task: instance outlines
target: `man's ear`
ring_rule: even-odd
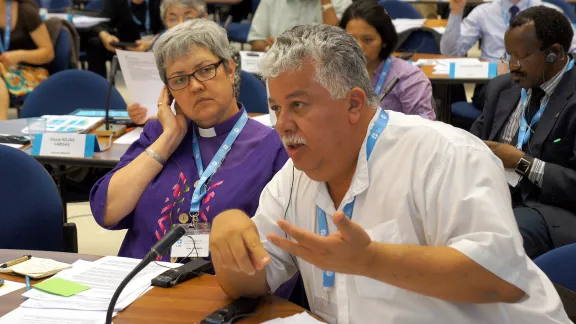
[[[357,123],[359,120],[363,109],[368,109],[367,104],[367,97],[365,92],[360,88],[354,88],[350,90],[349,97],[349,106],[348,110],[350,122],[353,124]]]
[[[566,56],[566,54],[562,46],[561,45],[556,43],[550,46],[550,52],[556,54],[558,59],[561,60],[563,60]]]

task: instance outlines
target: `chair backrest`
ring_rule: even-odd
[[[397,46],[396,51],[401,52],[428,53],[426,54],[441,54],[440,51],[439,45],[431,32],[426,30],[414,30],[410,31],[405,31],[410,33],[406,40]]]
[[[266,89],[262,81],[252,74],[241,70],[240,94],[238,100],[244,105],[247,112],[252,113],[261,113],[265,114],[269,113],[268,108],[267,94]]]
[[[572,24],[576,24],[576,16],[573,5],[568,3],[564,0],[544,0],[544,2],[547,2],[553,4],[562,9],[562,10],[567,17],[568,17]]]
[[[6,146],[0,145],[0,210],[0,249],[22,249],[56,251],[63,251],[63,214],[62,203],[56,186],[51,177],[41,164],[32,157],[22,151]]]
[[[65,28],[61,28],[56,40],[54,47],[54,53],[55,55],[53,61],[49,64],[48,69],[51,75],[69,68],[70,59],[72,43],[71,45],[71,37],[69,31]]]
[[[260,2],[260,0],[252,0],[251,3],[251,13],[254,14]]]
[[[40,0],[40,7],[44,7],[47,8],[50,13],[62,13],[67,12],[65,11],[73,6],[72,0]]]
[[[534,259],[534,263],[546,274],[553,283],[576,292],[576,243],[574,244],[566,245],[550,251]]]
[[[384,7],[384,8],[392,19],[406,18],[407,19],[423,19],[422,15],[413,7],[411,3],[397,0],[384,0],[377,3]]]
[[[90,71],[70,69],[55,74],[40,83],[28,96],[22,108],[20,117],[25,118],[36,117],[49,114],[52,115],[63,115],[68,114],[77,109],[83,108],[90,109],[105,109],[107,96],[108,83],[106,79],[99,75]],[[126,103],[115,87],[112,88],[110,109],[121,110],[126,110]]]
[[[90,0],[89,2],[85,4],[84,9],[89,10],[102,10],[103,8],[103,0]]]

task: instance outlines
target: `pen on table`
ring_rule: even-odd
[[[29,276],[25,276],[26,287],[26,291],[29,291],[31,289],[30,282],[30,278]]]
[[[561,139],[559,138],[555,140],[554,139],[554,143],[557,143],[561,141]]]
[[[0,264],[0,268],[5,268],[10,267],[19,263],[21,263],[30,259],[31,257],[31,255],[26,255],[24,256],[23,256],[14,260],[10,261]]]

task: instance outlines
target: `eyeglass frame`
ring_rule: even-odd
[[[512,63],[515,67],[520,68],[522,63],[524,62],[536,54],[543,51],[544,50],[540,49],[532,53],[525,58],[520,60],[516,60],[516,62],[512,62],[511,57],[511,56],[509,53],[505,52],[500,58],[501,62],[509,65]],[[508,54],[510,56],[510,60],[508,60],[505,58]]]
[[[197,81],[201,83],[214,79],[217,75],[217,71],[219,66],[224,63],[225,59],[222,59],[218,61],[218,62],[206,65],[199,68],[193,72],[189,74],[186,74],[174,76],[166,79],[166,85],[173,91],[179,91],[184,89],[190,85],[190,81],[191,77],[194,77]],[[214,66],[214,75],[211,77],[207,79],[203,80],[198,79],[198,78],[195,74],[199,72],[201,70],[211,66]],[[177,90],[173,89],[170,85],[170,80],[172,79],[181,78],[183,77],[187,77],[187,84],[183,87]]]

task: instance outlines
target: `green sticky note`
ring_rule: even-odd
[[[34,285],[35,288],[45,292],[66,297],[69,297],[84,291],[91,289],[91,287],[60,278],[53,278]]]

